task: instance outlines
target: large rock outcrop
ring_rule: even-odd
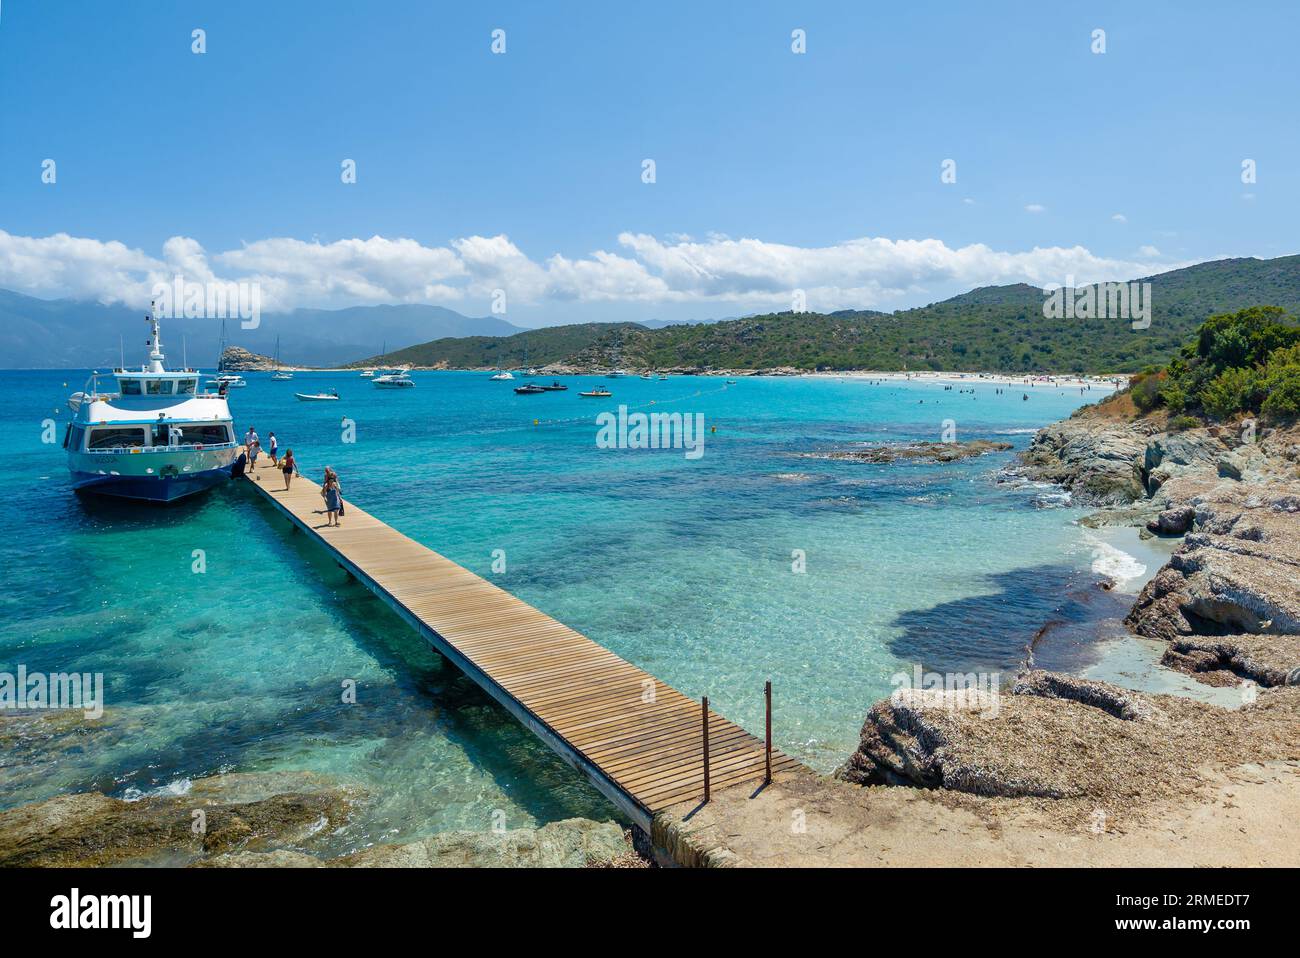
[[[1129,423],[1105,418],[1075,417],[1054,424],[1039,431],[1022,457],[1016,473],[1035,481],[1055,483],[1067,489],[1076,503],[1096,505],[1124,505],[1144,497],[1147,491],[1142,467],[1149,437],[1160,430],[1155,423],[1143,420]]]
[[[1046,672],[1029,672],[999,697],[995,709],[978,696],[963,702],[959,692],[904,690],[873,706],[863,727],[859,747],[836,775],[853,783],[906,785],[949,790],[983,796],[1082,799],[1103,805],[1172,793],[1195,782],[1201,767],[1300,757],[1300,743],[1293,734],[1300,723],[1300,689],[1281,689],[1235,711],[1185,698],[1141,694],[1107,684]]]
[[[1126,622],[1137,634],[1169,641],[1182,636],[1279,635],[1300,635],[1300,483],[1285,481],[1255,484],[1227,481],[1190,500],[1186,505],[1194,510],[1193,529],[1165,567],[1145,586]]]

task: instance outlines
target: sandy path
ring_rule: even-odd
[[[989,799],[908,788],[853,786],[810,773],[789,774],[755,797],[750,788],[730,788],[680,826],[696,848],[723,848],[734,854],[733,865],[769,867],[958,866],[1300,866],[1300,762],[1237,766],[1226,773],[1204,773],[1211,783],[1197,796],[1201,801],[1176,805],[1153,805],[1107,821],[1092,815],[1070,824],[1037,803],[1018,799]],[[674,820],[691,811],[688,805],[671,810]]]

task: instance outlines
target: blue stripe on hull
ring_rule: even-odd
[[[203,472],[172,477],[147,477],[109,476],[80,472],[72,473],[75,490],[118,497],[159,502],[171,502],[208,489],[230,478],[230,468],[226,467]]]

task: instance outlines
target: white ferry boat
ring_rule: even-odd
[[[92,374],[84,390],[73,394],[67,401],[74,414],[63,439],[74,489],[135,499],[169,502],[206,489],[230,478],[237,451],[231,415],[224,395],[197,392],[201,376],[196,369],[166,370],[157,317],[149,316],[152,332],[148,362],[138,370],[116,369],[111,375],[116,388],[100,389],[101,374]]]

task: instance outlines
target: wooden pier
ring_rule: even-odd
[[[767,756],[765,742],[601,646],[484,579],[395,530],[345,498],[346,514],[340,527],[326,527],[320,486],[300,476],[284,491],[282,474],[263,457],[264,466],[244,479],[301,530],[320,543],[336,561],[422,634],[434,647],[575,768],[649,834],[653,814],[672,805],[703,800],[706,793],[705,755],[708,760],[707,787],[714,793],[736,785],[757,789],[764,780]],[[799,764],[773,748],[770,768],[774,776]]]

